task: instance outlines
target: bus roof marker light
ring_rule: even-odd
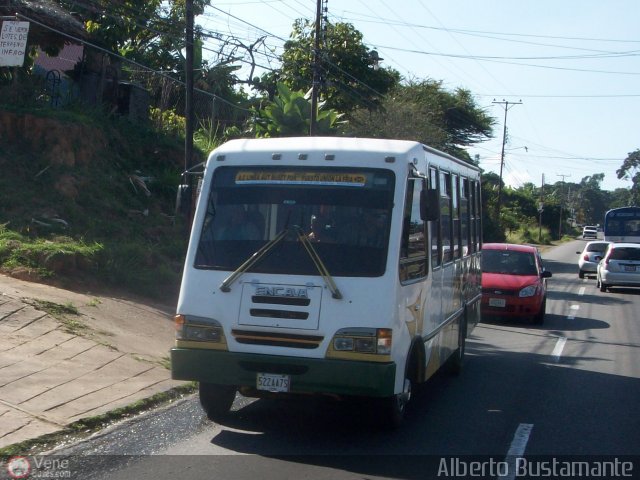
[[[225,160],[226,158],[226,156],[224,155],[218,155],[216,158],[217,161],[221,162]]]
[[[282,155],[279,153],[273,153],[272,155],[272,159],[275,160],[280,160],[282,159]]]
[[[385,158],[385,162],[388,163],[394,163],[396,159],[395,156],[388,156],[386,157]]]
[[[325,160],[330,161],[331,161],[335,160],[335,155],[333,154],[325,154]]]
[[[301,153],[298,155],[298,159],[301,160],[306,160],[308,159],[308,155],[303,153]]]

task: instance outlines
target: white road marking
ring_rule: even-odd
[[[586,287],[581,287],[579,290],[578,294],[579,296],[583,296],[586,290]]]
[[[556,362],[559,362],[564,347],[566,343],[567,339],[566,337],[559,337],[556,343],[554,350],[552,351],[552,355],[555,359]]]
[[[573,312],[569,315],[567,317],[568,320],[574,320],[577,313],[577,312],[580,308],[580,305],[574,304],[575,305],[571,305],[570,308],[572,311]]]
[[[516,477],[516,466],[517,458],[522,457],[525,451],[531,432],[533,428],[533,424],[519,424],[519,425],[515,433],[506,457],[505,461],[508,465],[508,471],[507,475],[502,475],[497,478],[503,479],[512,480]]]

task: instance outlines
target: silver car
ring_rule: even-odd
[[[597,284],[602,292],[614,286],[629,286],[640,287],[640,244],[634,243],[611,243],[608,247],[603,258],[599,263],[597,267]]]
[[[578,262],[579,271],[578,274],[579,278],[584,278],[586,274],[596,274],[597,270],[597,265],[604,256],[604,254],[610,242],[600,241],[593,241],[585,243],[584,250],[575,252],[580,255]]]
[[[598,233],[597,227],[593,226],[586,226],[583,228],[582,237],[583,239],[590,238],[597,239],[597,231]]]

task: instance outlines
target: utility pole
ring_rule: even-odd
[[[541,243],[542,239],[542,233],[541,235],[542,225],[542,215],[544,208],[544,174],[542,174],[542,179],[540,195],[540,199],[538,208],[539,218],[539,237],[538,242]]]
[[[185,83],[186,87],[185,98],[185,151],[184,168],[185,172],[191,168],[193,156],[193,116],[194,60],[194,23],[193,0],[186,0],[185,6],[186,10],[186,26],[185,49]],[[187,174],[184,178],[188,181],[189,200],[187,208],[186,222],[187,230],[190,229],[193,206],[194,194],[191,176]]]
[[[562,193],[561,191],[559,196],[560,200],[560,210],[559,231],[559,239],[563,238],[562,237],[562,218],[563,202]],[[565,181],[565,177],[569,177],[572,175],[565,175],[557,174],[557,176],[562,177],[562,184],[564,185]]]
[[[313,58],[313,73],[312,88],[311,103],[310,136],[315,136],[317,127],[317,115],[320,78],[319,70],[320,54],[320,38],[321,32],[322,0],[317,0],[317,6],[315,28],[315,32]]]
[[[504,164],[505,148],[507,129],[507,113],[509,109],[516,105],[522,104],[522,101],[515,102],[511,102],[503,100],[500,102],[494,100],[492,103],[495,104],[503,105],[504,111],[504,116],[503,137],[501,154],[500,173],[500,177],[498,188],[498,198],[496,208],[496,218],[499,224],[500,222],[500,217],[499,217],[501,205],[502,189],[503,168]]]

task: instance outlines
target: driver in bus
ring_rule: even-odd
[[[260,240],[261,234],[255,223],[251,221],[243,206],[238,204],[228,205],[224,210],[226,217],[226,222],[217,233],[216,240]]]

